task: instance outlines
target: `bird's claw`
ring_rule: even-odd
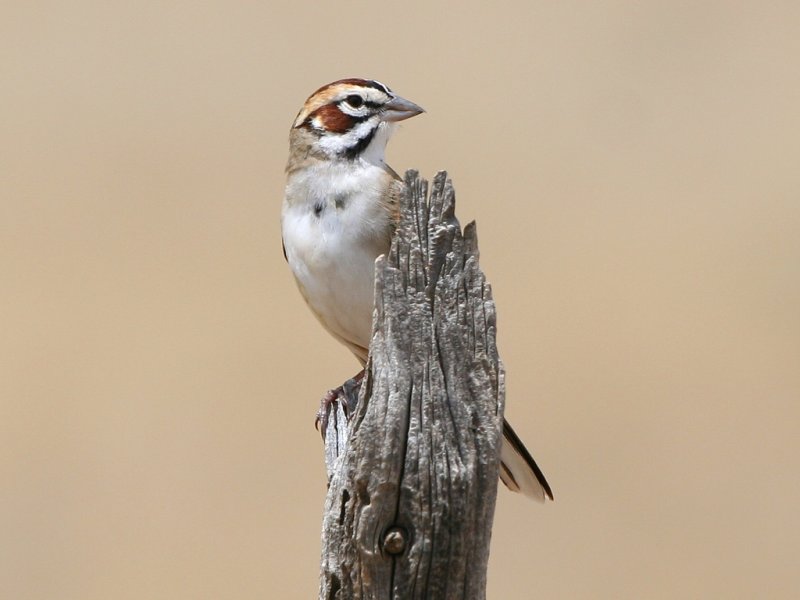
[[[321,400],[319,409],[316,415],[315,422],[315,428],[320,432],[323,439],[325,439],[327,429],[330,415],[334,404],[339,404],[344,412],[345,418],[349,420],[350,415],[357,402],[361,383],[364,377],[364,372],[363,370],[337,388],[328,390]]]
[[[319,409],[316,415],[315,422],[315,428],[320,432],[323,439],[325,439],[327,429],[330,415],[333,405],[338,403],[342,408],[346,417],[349,418],[349,404],[346,396],[344,392],[344,385],[337,388],[328,390],[321,400]]]

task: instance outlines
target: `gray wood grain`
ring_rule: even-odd
[[[477,235],[473,222],[462,231],[454,213],[456,196],[445,172],[436,174],[429,199],[427,182],[409,170],[401,220],[388,255],[379,259],[376,268],[376,301],[369,363],[348,423],[341,408],[334,406],[326,433],[326,459],[329,471],[329,487],[323,519],[320,599],[484,599],[487,563],[497,488],[504,401],[504,372],[495,346],[496,316],[490,287],[479,268]]]

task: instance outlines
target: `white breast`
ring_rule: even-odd
[[[292,174],[287,183],[282,216],[282,232],[287,259],[302,294],[321,323],[338,339],[347,345],[363,360],[363,348],[368,348],[371,330],[374,283],[374,262],[377,256],[388,251],[391,231],[390,215],[380,201],[390,181],[390,176],[379,166],[357,162],[353,163],[330,163],[308,167]]]

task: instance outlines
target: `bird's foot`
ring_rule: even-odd
[[[328,390],[321,400],[319,409],[316,415],[315,422],[315,428],[319,431],[325,440],[330,414],[336,404],[341,406],[346,417],[348,420],[357,404],[361,383],[364,377],[364,369],[353,377],[349,379],[340,386],[334,389]]]

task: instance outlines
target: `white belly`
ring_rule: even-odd
[[[324,178],[318,173],[313,177],[301,179],[288,186],[282,217],[282,233],[287,259],[301,292],[314,313],[327,330],[346,345],[363,361],[366,357],[363,349],[368,348],[371,332],[374,290],[374,263],[377,256],[388,251],[391,227],[388,213],[376,198],[381,192],[379,182],[358,180],[344,173],[326,171]],[[331,189],[338,190],[336,197],[329,194]]]

